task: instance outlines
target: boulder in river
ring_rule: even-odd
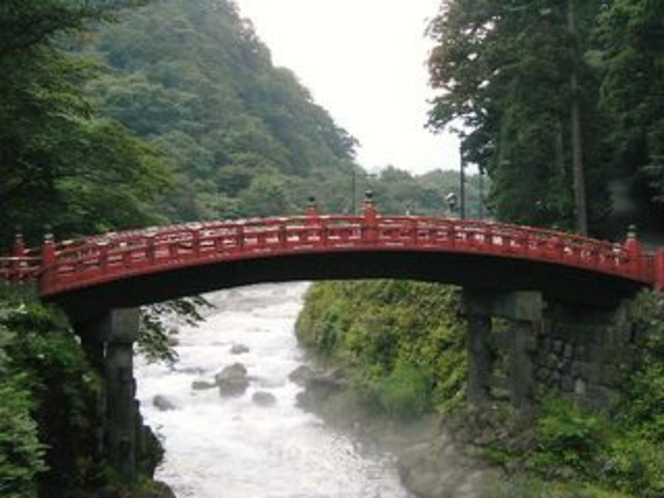
[[[263,407],[268,407],[274,405],[277,401],[276,397],[272,394],[268,392],[264,391],[256,391],[252,396],[252,401],[256,404]]]
[[[233,344],[230,351],[231,354],[236,355],[247,353],[250,351],[249,347],[243,344]]]
[[[214,388],[217,386],[216,382],[212,382],[204,380],[196,380],[192,382],[192,389],[195,390],[205,390]]]
[[[169,399],[165,396],[161,395],[156,395],[152,401],[154,406],[161,411],[175,410],[177,408],[174,402]]]
[[[289,380],[300,386],[305,386],[308,380],[312,378],[315,374],[314,370],[310,366],[306,365],[300,365],[288,375]]]
[[[348,384],[342,369],[334,369],[326,371],[312,371],[311,375],[307,377],[302,377],[305,390],[297,395],[298,404],[305,409],[309,409],[314,407],[328,398],[333,394],[343,391],[347,388]]]
[[[430,433],[428,442],[420,442],[400,451],[398,457],[398,470],[402,483],[418,497],[427,498],[473,498],[487,495],[487,486],[504,478],[499,470],[490,468],[487,464],[469,457],[462,447],[457,446],[450,434],[444,431],[437,435]]]
[[[246,367],[240,363],[235,363],[226,367],[214,377],[221,396],[238,396],[244,393],[249,384],[249,380]]]

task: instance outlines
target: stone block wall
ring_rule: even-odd
[[[562,396],[594,409],[609,410],[618,402],[627,377],[639,360],[632,326],[628,320],[625,303],[614,310],[604,310],[551,303],[547,303],[542,322],[537,332],[536,345],[532,353],[535,395],[539,398],[551,395]]]

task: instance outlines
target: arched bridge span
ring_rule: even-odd
[[[419,216],[379,216],[370,203],[362,216],[335,215],[321,216],[312,206],[304,216],[236,221],[194,223],[113,233],[56,243],[48,236],[42,248],[25,250],[19,240],[12,257],[0,259],[0,274],[10,280],[39,279],[40,293],[46,299],[60,303],[73,316],[90,316],[111,308],[128,307],[224,288],[261,282],[369,278],[403,278],[456,284],[466,287],[495,290],[538,290],[551,299],[588,304],[612,304],[635,293],[640,287],[663,285],[662,254],[646,254],[632,236],[623,244],[601,241],[561,232],[500,223]]]
[[[552,356],[556,365],[570,364],[570,372],[552,372],[570,379],[576,394],[592,398],[592,392],[604,392],[609,378],[597,374],[606,371],[611,377],[616,365],[603,365],[600,360],[619,348],[628,356],[632,352],[631,328],[615,326],[615,304],[646,286],[664,286],[664,251],[647,255],[633,235],[622,245],[554,231],[498,223],[415,216],[379,216],[370,202],[366,204],[363,216],[320,216],[312,205],[306,216],[188,224],[113,233],[56,243],[49,235],[41,248],[26,249],[19,236],[10,257],[0,258],[0,278],[12,282],[38,281],[41,297],[61,304],[68,313],[87,356],[105,381],[103,426],[97,445],[105,452],[113,469],[128,480],[134,479],[143,443],[136,439],[142,432],[136,408],[133,374],[133,344],[138,336],[139,316],[135,306],[216,289],[254,283],[307,279],[404,278],[457,284],[466,288],[468,368],[467,389],[469,402],[480,405],[490,399],[495,378],[493,364],[495,342],[491,330],[491,317],[503,316],[512,321],[507,338],[508,384],[511,402],[519,408],[532,403],[537,372],[549,372]],[[551,301],[598,305],[610,309],[597,333],[598,311],[559,310],[560,302],[548,308]],[[580,329],[564,347],[559,337],[546,338],[557,331],[558,321],[564,330],[581,320]],[[540,328],[545,318],[554,325]],[[533,341],[541,339],[541,348],[533,347]],[[547,340],[561,347],[546,347]],[[547,301],[547,318],[542,312]]]

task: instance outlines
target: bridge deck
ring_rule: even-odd
[[[313,210],[305,216],[186,224],[113,233],[57,243],[48,238],[42,248],[26,250],[19,244],[10,258],[0,258],[0,278],[13,281],[39,279],[42,297],[69,303],[81,296],[104,295],[104,299],[129,305],[228,286],[234,282],[247,283],[301,279],[367,278],[381,277],[412,278],[478,286],[542,289],[579,300],[583,293],[618,297],[646,285],[659,286],[663,256],[643,253],[638,242],[632,238],[622,245],[562,232],[485,221],[467,221],[438,217],[400,216],[380,216],[369,205],[362,216],[321,216]],[[129,288],[145,287],[145,297],[127,298],[142,292],[129,292]],[[110,297],[111,291],[128,294],[125,299]],[[172,286],[172,290],[157,289],[161,285]]]

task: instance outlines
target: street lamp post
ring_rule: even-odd
[[[458,201],[457,193],[451,192],[445,196],[445,199],[448,205],[448,209],[450,214],[450,217],[454,216],[454,211],[455,213]]]
[[[355,167],[352,169],[351,186],[351,191],[352,196],[351,203],[351,214],[356,214],[357,180],[358,172]],[[362,178],[367,179],[371,179],[376,178],[377,174],[367,173],[362,171],[360,174]]]

